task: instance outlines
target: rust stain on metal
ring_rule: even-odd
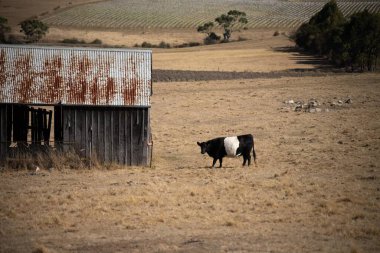
[[[5,51],[3,48],[0,53],[0,93],[0,98],[3,99],[3,92],[1,92],[2,91],[4,86],[5,86],[6,77],[5,60]]]
[[[135,102],[137,92],[137,88],[139,83],[138,77],[136,69],[136,64],[132,57],[131,56],[128,62],[127,68],[126,72],[127,71],[131,71],[131,76],[130,78],[125,81],[127,81],[124,90],[124,103],[129,105],[133,105]],[[129,68],[130,66],[130,69],[127,69]]]
[[[97,98],[99,94],[98,77],[99,76],[95,76],[95,78],[94,78],[90,88],[91,96],[91,103],[95,105],[97,104]]]
[[[92,81],[89,85],[91,86],[89,90],[91,98],[91,102],[95,105],[104,103],[109,104],[113,102],[116,91],[115,86],[116,86],[114,77],[110,77],[110,66],[112,63],[111,59],[106,58],[99,61],[97,61],[96,68],[92,69],[97,71],[94,73]]]
[[[87,91],[87,82],[86,78],[88,74],[87,73],[91,65],[91,64],[87,56],[83,56],[79,61],[79,74],[78,72],[79,80],[79,86],[76,94],[77,94],[74,101],[77,103],[85,103]]]
[[[113,96],[115,89],[114,79],[112,77],[108,77],[107,79],[106,90],[106,103],[110,103],[112,98],[115,96]]]
[[[85,55],[79,62],[79,72],[82,73],[86,73],[89,69],[91,65],[89,60]]]
[[[61,102],[67,104],[112,105],[120,105],[124,106],[139,105],[145,106],[150,105],[151,55],[151,51],[87,49],[35,47],[31,46],[16,46],[0,45],[0,103],[40,103],[53,104]]]
[[[20,85],[16,91],[20,98],[19,99],[21,103],[24,103],[28,101],[29,93],[30,92],[32,93],[33,76],[31,72],[31,60],[32,58],[30,53],[27,54],[22,56],[16,60],[15,66],[17,70],[19,76],[21,76],[21,80]]]
[[[45,101],[48,103],[53,103],[58,100],[63,96],[63,78],[60,73],[61,73],[62,65],[62,60],[60,56],[55,56],[51,59],[46,57],[44,64],[45,68],[45,72],[43,76],[47,77],[46,78],[46,92],[45,97],[46,95]]]
[[[70,61],[70,78],[68,90],[68,100],[72,103],[82,104],[86,102],[87,87],[88,85],[86,78],[88,74],[88,72],[91,67],[91,63],[85,55],[81,57],[73,56]]]

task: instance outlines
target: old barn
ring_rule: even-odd
[[[46,47],[25,45],[0,45],[0,161],[4,163],[8,159],[17,159],[17,153],[34,152],[42,148],[50,147],[65,152],[71,150],[85,158],[95,158],[102,163],[114,163],[137,166],[149,165],[151,157],[150,100],[152,92],[152,54],[150,50],[111,49],[97,48]]]

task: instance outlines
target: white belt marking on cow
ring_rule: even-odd
[[[239,141],[236,135],[232,137],[226,137],[224,140],[224,144],[225,150],[227,154],[227,156],[234,157],[241,155],[242,154],[236,154],[236,152],[239,146]]]

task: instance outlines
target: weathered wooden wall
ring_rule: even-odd
[[[2,163],[6,160],[8,147],[9,144],[7,140],[8,131],[7,126],[8,119],[7,118],[7,105],[3,104],[1,104],[0,107],[0,163]]]
[[[81,155],[87,157],[96,157],[100,163],[115,163],[136,166],[144,166],[149,164],[150,160],[150,146],[148,145],[150,141],[150,108],[146,107],[108,107],[86,106],[56,106],[55,115],[55,129],[57,144],[62,146],[64,151],[73,149]],[[61,125],[63,129],[58,129],[57,123]],[[61,110],[61,115],[58,114]]]

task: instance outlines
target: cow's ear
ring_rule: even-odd
[[[197,145],[200,146],[201,146],[201,143],[197,142]]]

